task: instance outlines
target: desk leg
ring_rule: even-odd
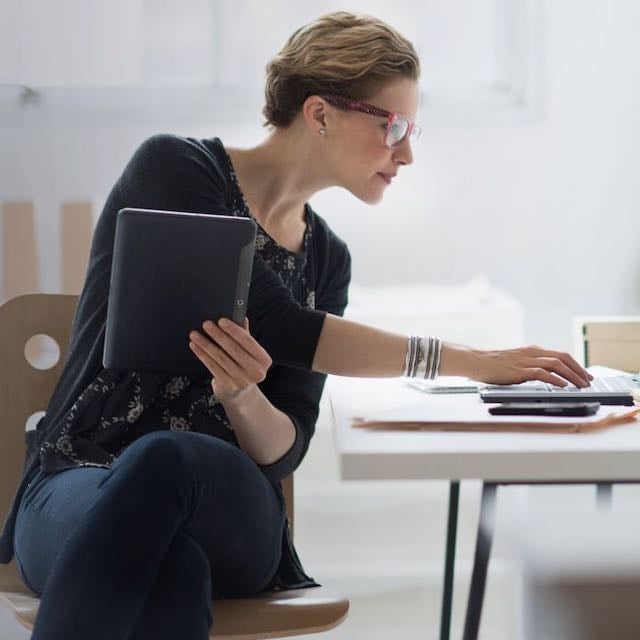
[[[597,483],[597,504],[599,509],[603,511],[610,511],[612,506],[612,483]]]
[[[484,483],[482,493],[474,562],[466,614],[463,636],[463,640],[477,640],[478,635],[483,602],[488,564],[490,556],[494,527],[494,510],[497,485],[492,483]]]
[[[447,529],[444,581],[441,613],[440,640],[449,640],[450,636],[453,590],[455,555],[457,532],[458,513],[460,481],[450,481]]]

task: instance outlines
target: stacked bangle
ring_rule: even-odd
[[[408,340],[407,354],[405,361],[405,367],[403,375],[409,377],[421,377],[428,380],[433,380],[438,376],[439,372],[442,344],[441,339],[433,336],[410,336]]]

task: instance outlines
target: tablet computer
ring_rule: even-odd
[[[194,213],[126,208],[117,214],[103,358],[105,368],[197,376],[205,374],[207,370],[189,347],[189,332],[195,329],[202,331],[202,322],[227,317],[239,324],[243,323],[248,298],[255,245],[256,226],[252,219],[216,213]]]

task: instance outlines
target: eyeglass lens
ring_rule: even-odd
[[[403,116],[398,115],[390,125],[387,134],[387,144],[390,146],[397,144],[406,136],[410,125],[408,119]]]

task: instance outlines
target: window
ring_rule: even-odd
[[[91,109],[99,91],[102,116],[139,112],[146,117],[156,108],[166,115],[191,119],[222,112],[254,121],[262,102],[265,65],[295,29],[323,13],[344,9],[378,16],[393,25],[415,43],[422,62],[422,104],[424,121],[470,122],[475,120],[531,118],[539,112],[540,26],[538,0],[354,0],[345,3],[338,0],[322,0],[312,3],[295,3],[288,0],[228,0],[112,0],[108,3],[87,3],[83,0],[59,0],[55,3],[41,3],[36,0],[13,0],[3,21],[4,49],[20,52],[18,56],[0,55],[0,80],[27,85],[52,94],[51,109],[58,103],[62,111],[70,102],[82,109]],[[1,92],[0,105],[7,105],[5,92]]]

